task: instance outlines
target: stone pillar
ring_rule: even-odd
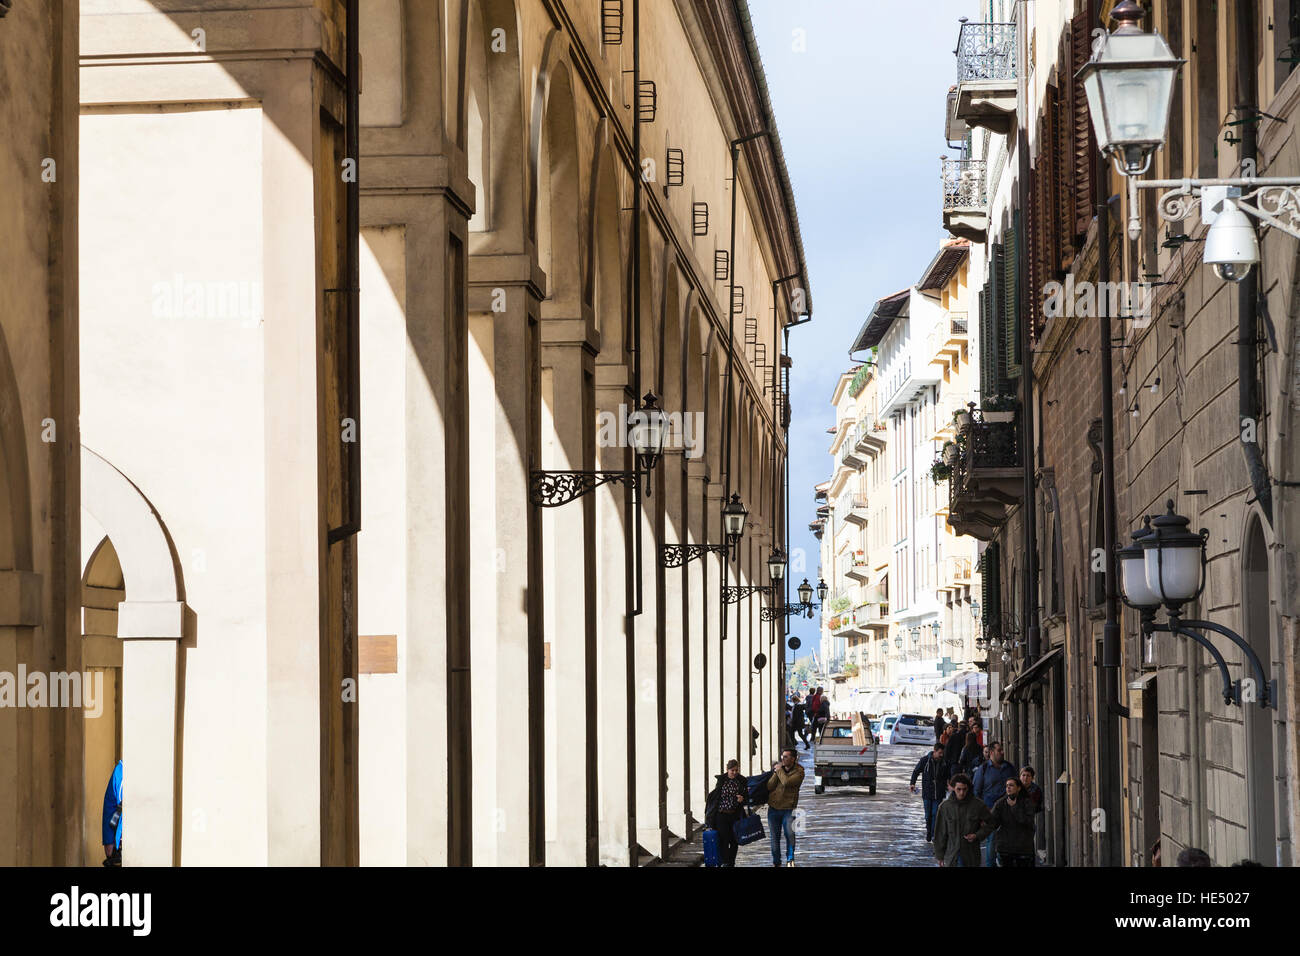
[[[686,685],[686,732],[689,767],[687,778],[690,813],[697,823],[703,823],[704,793],[700,793],[710,779],[706,754],[711,726],[704,704],[706,694],[705,659],[707,652],[709,610],[716,605],[717,578],[710,577],[716,555],[708,554],[688,564],[685,575],[685,642],[688,646]],[[708,543],[708,516],[705,512],[706,507],[722,507],[706,497],[708,487],[707,468],[703,458],[687,462],[686,497],[688,541],[695,544]]]
[[[545,617],[548,654],[546,724],[547,834],[547,864],[566,866],[597,865],[597,759],[595,495],[591,493],[572,503],[542,510],[545,581]],[[586,342],[587,321],[547,318],[542,324],[543,438],[542,468],[560,470],[594,470],[594,457],[592,391],[594,349]]]
[[[728,560],[725,554],[712,553],[703,558],[707,586],[702,596],[704,628],[701,645],[703,649],[701,671],[704,685],[701,706],[704,721],[702,731],[706,744],[703,784],[710,789],[714,776],[725,768],[725,717],[723,703],[724,672],[723,659],[724,644],[721,640],[722,604],[719,594],[723,579],[724,561]],[[703,480],[703,493],[705,512],[704,523],[711,536],[716,528],[716,540],[722,540],[723,532],[721,513],[724,503],[724,490],[721,482]],[[734,573],[730,573],[728,583],[735,584]]]
[[[471,516],[490,508],[494,524],[494,576],[483,597],[493,610],[491,627],[471,626],[473,753],[473,806],[474,862],[479,865],[527,866],[541,863],[544,855],[543,804],[542,597],[538,516],[528,497],[529,472],[539,466],[539,288],[528,256],[471,258],[469,286],[472,321],[490,320],[490,328],[480,329],[490,340],[494,398],[489,430],[470,429],[470,460],[490,462],[492,488],[483,490],[472,467],[469,492]],[[471,549],[482,540],[471,532]]]
[[[627,866],[634,861],[631,854],[633,805],[630,797],[637,770],[628,736],[635,720],[631,662],[628,657],[628,595],[627,560],[629,555],[628,496],[626,487],[609,482],[594,491],[596,505],[598,673],[599,731],[599,862],[611,866]],[[595,403],[600,412],[617,415],[627,399],[628,372],[624,365],[596,364]],[[598,447],[597,467],[602,470],[623,470],[629,465],[626,447]]]
[[[123,694],[123,805],[130,809],[123,822],[123,864],[135,866],[171,866],[180,864],[180,847],[177,841],[177,802],[180,791],[178,721],[181,692],[180,642],[192,628],[192,614],[183,602],[149,602],[127,601],[118,604],[118,638],[123,640],[123,682],[145,691]]]
[[[632,619],[635,636],[636,808],[637,838],[641,845],[657,856],[663,856],[666,850],[664,826],[666,811],[664,787],[663,708],[664,692],[662,666],[664,641],[663,609],[658,562],[658,516],[663,500],[662,470],[657,468],[650,478],[654,492],[649,498],[642,490],[641,507],[640,569],[634,568],[633,575],[640,574],[641,613]]]
[[[28,863],[20,851],[25,820],[20,814],[20,791],[30,785],[22,779],[31,773],[31,745],[30,720],[26,720],[30,712],[18,709],[15,700],[0,706],[0,866],[11,866]],[[0,673],[13,675],[15,695],[25,695],[26,688],[18,685],[18,664],[29,662],[32,630],[41,622],[42,595],[41,576],[29,571],[0,570]]]
[[[690,622],[688,597],[685,586],[690,569],[661,569],[664,594],[665,729],[667,806],[667,828],[681,839],[688,837],[687,816],[688,787],[690,783],[685,709],[689,694],[688,675]],[[689,539],[686,492],[687,461],[682,448],[666,450],[661,467],[664,474],[665,543],[686,543]]]

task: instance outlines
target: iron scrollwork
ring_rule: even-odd
[[[754,585],[745,586],[723,586],[722,591],[723,602],[727,604],[736,603],[756,593],[763,593],[768,594],[772,592],[772,586]]]
[[[682,567],[689,562],[709,553],[727,554],[730,546],[722,544],[708,544],[704,545],[694,544],[666,544],[661,547],[661,563],[663,567],[668,568]]]
[[[530,503],[544,507],[556,507],[570,502],[589,493],[602,485],[613,482],[630,485],[634,490],[637,486],[639,472],[633,471],[550,471],[536,470],[530,473],[529,493]]]

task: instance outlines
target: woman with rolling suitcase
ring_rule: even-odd
[[[704,836],[706,865],[718,865],[725,867],[734,867],[738,846],[734,832],[735,824],[742,818],[748,798],[748,778],[739,773],[739,761],[731,758],[727,764],[726,773],[717,776],[717,784],[706,802],[705,824],[706,828]],[[711,845],[716,842],[718,863],[710,864]]]

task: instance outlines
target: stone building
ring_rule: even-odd
[[[105,767],[122,755],[130,798],[123,857],[128,864],[640,864],[693,834],[714,774],[734,755],[748,773],[777,755],[782,675],[757,663],[783,638],[782,625],[760,621],[761,592],[723,606],[720,585],[767,585],[766,556],[784,542],[785,332],[812,312],[793,196],[745,3],[521,0],[299,0],[278,4],[101,0],[80,6],[18,3],[0,23],[4,68],[35,104],[7,158],[23,173],[12,227],[30,242],[31,288],[4,283],[17,315],[47,315],[64,336],[45,339],[3,319],[8,346],[23,357],[3,449],[30,505],[9,494],[24,545],[5,591],[19,636],[2,662],[94,667],[107,675],[112,701],[99,715],[0,712],[0,745],[35,767],[14,809],[0,802],[0,846],[14,830],[33,836],[19,859],[93,863]],[[650,479],[633,480],[626,419],[651,391],[673,427]],[[750,515],[732,560],[717,552],[667,568],[663,546],[722,542],[721,506],[736,492]],[[59,160],[59,192],[38,186],[43,156]],[[59,443],[41,444],[42,418],[59,421]],[[80,76],[50,64],[80,48]],[[554,508],[544,492],[591,491]],[[60,635],[82,608],[82,641]]]
[[[957,224],[987,229],[976,251],[989,278],[981,297],[981,393],[1015,395],[1013,422],[972,424],[968,454],[952,481],[952,524],[985,541],[985,633],[1000,691],[993,733],[1008,740],[1011,760],[1034,763],[1049,800],[1039,850],[1057,865],[1148,865],[1157,838],[1167,865],[1184,846],[1202,847],[1221,866],[1246,857],[1271,865],[1293,865],[1297,804],[1295,604],[1293,454],[1294,239],[1266,229],[1258,277],[1234,288],[1200,263],[1205,230],[1197,215],[1166,222],[1148,189],[1133,207],[1125,179],[1100,158],[1077,72],[1091,56],[1094,30],[1109,25],[1114,2],[1076,1],[1004,6],[961,26],[952,118],[978,128],[971,145],[987,151],[986,181]],[[1300,40],[1285,4],[1156,0],[1146,4],[1145,30],[1159,30],[1185,64],[1177,81],[1168,141],[1156,158],[1149,178],[1238,177],[1252,157],[1261,176],[1300,174],[1291,125],[1300,79],[1291,74]],[[1136,612],[1123,608],[1116,660],[1106,657],[1106,524],[1110,513],[1121,545],[1147,514],[1164,513],[1166,499],[1208,534],[1208,583],[1189,614],[1236,630],[1254,649],[1281,690],[1279,707],[1224,702],[1218,668],[1202,646],[1165,633],[1143,640]],[[1108,510],[1103,485],[1102,351],[1112,345],[1115,508]],[[1224,640],[1220,645],[1233,680],[1253,677],[1243,653]],[[1138,239],[1127,237],[1130,214],[1141,225]]]

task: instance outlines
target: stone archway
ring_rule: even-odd
[[[183,671],[180,642],[194,634],[194,615],[185,602],[180,564],[163,521],[145,496],[124,474],[95,452],[82,445],[81,456],[82,508],[103,530],[120,564],[125,599],[117,605],[117,636],[122,645],[122,672],[135,685],[149,688],[147,694],[123,695],[121,735],[125,793],[129,793],[130,815],[124,823],[123,860],[134,865],[180,865],[177,821],[181,788],[181,740]]]

